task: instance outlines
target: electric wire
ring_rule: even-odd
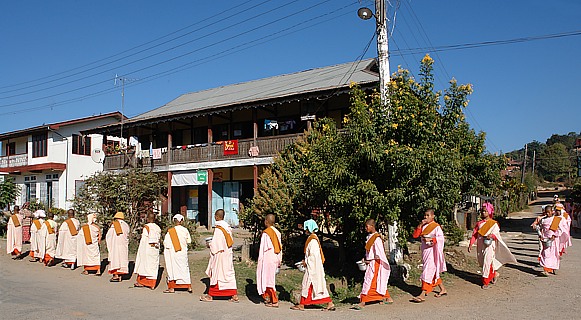
[[[221,39],[210,44],[200,47],[196,49],[162,61],[154,64],[143,67],[128,73],[125,75],[147,70],[190,55],[197,52],[219,45],[223,43],[264,28],[299,14],[315,8],[323,4],[332,1],[330,0],[326,0],[309,7],[280,18],[278,18],[269,22],[229,37],[225,39]],[[100,81],[65,91],[45,96],[22,101],[5,104],[0,106],[2,108],[19,105],[55,97],[85,89],[110,81],[110,79]],[[122,66],[126,66],[135,62],[123,64]],[[105,71],[112,71],[116,69],[114,68]],[[145,59],[148,57],[137,60],[140,61]]]

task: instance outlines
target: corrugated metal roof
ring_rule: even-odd
[[[374,71],[375,59],[370,59],[314,69],[231,85],[185,94],[170,102],[165,105],[132,118],[128,122],[136,122],[161,117],[166,117],[186,113],[192,113],[259,101],[281,98],[301,94],[326,90],[330,90],[347,86],[352,82],[360,84],[378,82],[378,74]]]
[[[88,122],[109,117],[114,117],[120,120],[121,122],[121,118],[128,119],[120,112],[117,111],[113,112],[102,114],[85,117],[48,124],[44,124],[39,126],[31,127],[14,131],[4,133],[0,133],[0,140],[3,140],[11,138],[15,138],[28,135],[39,132],[47,131],[49,127],[52,129],[57,130],[61,127],[75,124],[79,123]]]

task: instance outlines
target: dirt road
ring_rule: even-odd
[[[343,307],[334,312],[322,312],[318,310],[309,310],[302,312],[289,310],[290,303],[283,302],[279,309],[266,308],[245,298],[238,304],[221,301],[206,303],[198,301],[201,292],[194,287],[195,293],[162,294],[164,284],[154,290],[130,288],[133,281],[118,283],[108,283],[108,277],[81,276],[79,270],[71,271],[58,267],[46,268],[26,260],[13,261],[5,253],[5,242],[1,242],[0,269],[0,319],[212,319],[314,319],[360,319],[369,318],[382,319],[539,319],[544,318],[579,319],[578,302],[581,298],[581,241],[578,234],[573,240],[573,246],[562,262],[560,271],[557,276],[542,278],[537,276],[540,269],[537,264],[537,242],[534,233],[527,228],[537,214],[524,212],[515,214],[501,226],[504,230],[503,237],[519,261],[519,265],[505,266],[500,270],[500,282],[488,290],[479,289],[479,275],[453,271],[455,276],[448,284],[449,296],[437,299],[430,296],[424,304],[414,304],[407,301],[411,296],[397,297],[394,305],[372,305],[359,312]],[[550,198],[538,201],[538,207]],[[541,210],[533,207],[533,211],[537,212]]]

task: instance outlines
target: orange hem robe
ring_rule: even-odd
[[[360,302],[366,303],[368,302],[381,301],[384,299],[390,298],[390,293],[386,290],[385,296],[380,294],[376,291],[377,287],[377,279],[379,271],[380,263],[379,261],[376,261],[374,269],[375,269],[374,276],[371,283],[371,286],[367,294],[361,294],[360,297]]]
[[[328,303],[332,302],[331,298],[327,297],[319,299],[312,299],[313,284],[309,288],[308,295],[306,298],[302,296],[301,295],[300,304],[302,305],[306,305],[321,304]]]

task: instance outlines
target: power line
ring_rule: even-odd
[[[467,49],[478,48],[488,46],[504,45],[511,44],[535,41],[568,37],[581,35],[581,29],[576,31],[565,32],[559,33],[542,35],[500,40],[478,42],[450,45],[437,46],[430,48],[410,48],[391,53],[398,55],[405,55],[423,52],[430,50],[436,52]]]
[[[347,12],[337,16],[332,16],[331,15],[352,6],[358,2],[353,2],[340,8],[299,23],[281,30],[276,31],[264,37],[250,41],[222,51],[187,63],[172,69],[168,70],[142,78],[137,82],[126,85],[126,87],[131,87],[152,81],[162,77],[189,69],[221,58],[269,42],[276,39],[290,35],[326,22],[351,13]],[[62,101],[56,104],[52,103],[41,106],[0,113],[0,115],[9,115],[57,107],[84,100],[112,92],[118,90],[115,88],[109,88],[96,92]],[[296,29],[299,26],[322,18],[327,16],[331,17],[322,21]],[[109,79],[105,82],[111,81]],[[252,46],[247,45],[252,44]]]
[[[66,79],[67,82],[36,90],[23,93],[15,94],[10,96],[0,97],[0,99],[7,99],[44,91],[67,85],[74,82],[77,82],[109,72],[113,71],[119,68],[128,66],[160,55],[177,49],[200,40],[213,36],[221,32],[240,26],[240,24],[248,22],[281,9],[301,0],[294,0],[283,5],[255,15],[240,22],[235,22],[220,29],[188,41],[138,59],[130,61],[121,65],[115,66],[105,70],[86,76],[76,79],[71,80],[70,77],[84,73],[125,59],[134,55],[148,51],[164,44],[171,42],[184,36],[204,29],[207,27],[218,24],[223,23],[223,21],[219,20],[181,36],[168,40],[162,43],[142,50],[136,53],[131,54],[97,66],[84,71],[79,72],[49,81],[44,82],[43,84],[51,83],[60,80]],[[249,9],[237,13],[230,17],[243,13]],[[294,15],[282,17],[281,20],[282,20]],[[331,0],[328,0],[315,6],[322,4]],[[11,91],[18,91],[23,89],[21,89]],[[166,61],[171,61],[171,59]]]
[[[121,76],[126,76],[138,72],[153,68],[161,65],[187,56],[192,54],[218,45],[255,31],[277,23],[281,21],[315,8],[323,4],[332,1],[330,0],[326,0],[309,7],[269,22],[229,37],[225,39],[221,39],[208,45],[196,49],[182,54],[133,71]],[[102,81],[101,81],[76,88],[62,92],[49,95],[43,97],[35,98],[23,101],[0,105],[0,108],[15,106],[38,101],[78,91],[111,81],[107,79]],[[158,54],[154,54],[144,58],[139,59],[136,61],[140,61]],[[135,61],[122,65],[121,67],[137,62]],[[114,71],[116,68],[112,68],[105,71]],[[213,34],[210,34],[203,37],[206,37]],[[233,27],[231,26],[222,29]],[[351,4],[357,3],[355,1]],[[254,17],[261,16],[258,15]]]
[[[5,86],[0,86],[0,89],[15,87],[47,79],[81,69],[111,59],[139,48],[143,47],[200,24],[205,21],[211,18],[217,18],[231,11],[233,11],[243,6],[248,3],[253,2],[253,0],[249,0],[245,2],[218,13],[209,15],[209,17],[192,24],[169,33],[165,35],[138,45],[101,59],[67,70],[32,80]],[[112,61],[68,76],[40,83],[33,86],[28,86],[23,88],[0,92],[2,94],[21,90],[64,79],[77,74],[83,73],[117,61],[119,60]],[[152,46],[133,54],[138,54],[164,44],[175,40],[210,26],[214,24],[210,24],[177,37],[171,39],[159,44]],[[267,0],[239,12],[229,17],[235,16],[260,6],[273,0]],[[220,19],[217,23],[223,22]],[[131,56],[126,56],[121,59],[123,59]]]

